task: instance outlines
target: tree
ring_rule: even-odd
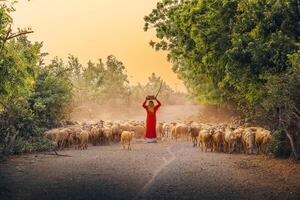
[[[168,99],[174,91],[166,84],[166,82],[161,79],[161,77],[155,75],[157,74],[153,73],[152,73],[150,77],[149,76],[148,81],[145,86],[145,91],[146,95],[155,95],[160,86],[160,84],[162,84],[159,96],[159,98],[165,100],[163,101],[167,101]]]
[[[267,94],[263,101],[264,109],[270,113],[273,119],[276,119],[276,126],[281,130],[285,132],[291,144],[292,154],[294,158],[299,159],[300,157],[300,136],[299,134],[300,124],[300,75],[300,50],[296,53],[288,56],[292,66],[286,73],[279,76],[268,76],[268,82],[266,85]]]
[[[45,129],[55,126],[62,116],[64,112],[64,108],[71,98],[70,92],[72,87],[69,83],[68,78],[70,74],[68,69],[65,68],[61,60],[57,58],[48,66],[43,66],[43,59],[46,54],[41,52],[42,43],[29,41],[25,35],[33,31],[26,29],[22,30],[20,29],[15,33],[12,32],[11,27],[13,21],[10,14],[14,11],[13,5],[15,1],[1,1],[0,6],[0,154],[7,154],[25,151],[28,146],[28,141],[36,141],[44,147],[45,142],[40,135]],[[16,141],[22,141],[20,146]],[[19,150],[15,151],[17,145]]]
[[[299,50],[300,28],[300,17],[299,4],[297,0],[241,0],[167,0],[158,1],[156,8],[145,18],[145,32],[153,27],[156,31],[157,41],[151,41],[150,45],[157,50],[168,50],[168,58],[174,65],[173,69],[184,82],[194,97],[202,102],[218,103],[232,105],[242,111],[246,118],[251,119],[264,115],[266,110],[262,104],[267,93],[267,86],[271,81],[270,77],[280,77],[287,74],[292,66],[287,56],[295,53]],[[271,118],[272,113],[265,118]]]
[[[68,58],[68,67],[70,70],[72,74],[72,78],[73,82],[76,82],[80,80],[83,68],[82,64],[80,64],[79,59],[73,55],[69,55]]]
[[[296,1],[278,1],[274,0],[254,1],[228,1],[213,0],[209,1],[195,0],[187,1],[165,0],[157,4],[157,8],[153,10],[151,14],[145,17],[145,31],[150,27],[155,27],[157,34],[158,42],[150,42],[155,49],[169,50],[168,58],[174,63],[174,69],[186,83],[188,87],[192,90],[198,85],[202,83],[204,91],[208,91],[208,99],[219,101],[232,100],[239,104],[254,105],[258,103],[262,97],[263,93],[260,88],[265,83],[264,74],[268,73],[275,74],[285,71],[288,67],[287,54],[294,53],[297,48],[296,42],[299,38],[300,28],[296,19],[299,19],[298,7],[292,3]]]
[[[68,79],[69,73],[70,72],[66,71],[63,62],[59,62],[55,58],[50,64],[43,68],[38,71],[33,90],[33,94],[29,97],[30,106],[35,114],[37,123],[40,128],[49,128],[58,126],[59,121],[66,118],[66,109],[71,101],[72,99],[72,84],[70,79]]]

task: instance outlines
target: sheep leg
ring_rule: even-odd
[[[125,144],[123,140],[121,141],[122,143],[123,149],[125,149]]]
[[[259,154],[261,149],[260,145],[257,145],[257,154]]]

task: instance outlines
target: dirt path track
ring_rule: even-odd
[[[69,155],[73,157],[59,157],[40,154],[14,157],[7,162],[0,165],[1,178],[0,187],[1,200],[8,199],[88,199],[178,199],[300,199],[300,166],[292,164],[285,160],[276,160],[267,158],[263,156],[232,155],[220,153],[203,153],[197,148],[192,148],[190,143],[186,142],[173,143],[165,141],[157,144],[146,144],[142,142],[134,143],[132,151],[125,151],[118,145],[91,147],[85,151],[66,150],[60,153]]]

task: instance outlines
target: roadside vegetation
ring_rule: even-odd
[[[241,113],[242,117],[246,122],[260,125],[272,130],[274,137],[272,144],[269,148],[270,152],[278,156],[285,155],[290,155],[295,159],[299,160],[300,156],[300,92],[300,53],[299,49],[300,33],[300,6],[298,0],[261,0],[257,1],[243,0],[161,0],[149,15],[145,16],[145,32],[153,28],[156,32],[156,39],[149,44],[156,50],[168,51],[168,60],[173,63],[173,69],[185,83],[191,96],[201,103],[216,104],[236,109]]]
[[[174,91],[157,75],[151,74],[147,84],[130,85],[128,79],[123,63],[114,56],[110,54],[105,61],[101,59],[96,63],[89,61],[86,66],[81,64],[76,56],[70,55],[65,63],[61,58],[55,57],[48,63],[43,62],[45,58],[48,54],[42,51],[43,43],[30,41],[27,36],[34,33],[32,29],[18,29],[15,33],[12,29],[13,19],[10,14],[15,11],[14,6],[16,1],[5,0],[0,2],[0,156],[30,152],[50,150],[55,148],[55,144],[47,140],[43,139],[43,133],[47,130],[53,128],[58,127],[61,121],[67,119],[74,108],[80,106],[86,102],[92,102],[97,104],[114,105],[120,105],[124,107],[130,107],[135,102],[143,103],[141,99],[157,90],[162,81],[161,97],[164,102],[175,103],[174,99],[182,99],[179,101],[183,103],[185,94]],[[179,98],[171,98],[175,96]]]

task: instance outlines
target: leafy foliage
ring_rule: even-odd
[[[299,60],[298,55],[300,35],[300,6],[298,0],[229,0],[161,0],[145,19],[145,32],[153,27],[156,31],[157,41],[151,41],[150,45],[157,50],[168,50],[168,58],[174,65],[173,69],[185,83],[193,97],[201,102],[232,105],[238,108],[250,120],[265,118],[262,122],[268,124],[275,129],[284,127],[288,132],[292,131],[294,140],[298,140],[299,108],[299,81],[298,72]]]
[[[125,67],[122,62],[118,60],[115,56],[111,55],[107,57],[106,61],[99,59],[98,63],[88,62],[87,66],[81,65],[77,58],[74,56],[69,56],[68,66],[69,69],[73,69],[74,64],[69,65],[76,60],[76,66],[80,66],[76,75],[76,79],[72,80],[73,86],[73,92],[76,97],[74,100],[75,107],[78,107],[89,102],[93,102],[97,104],[105,105],[114,107],[114,105],[122,107],[141,106],[138,102],[142,102],[147,95],[154,95],[162,83],[161,92],[159,98],[166,103],[172,103],[171,97],[175,95],[180,96],[184,96],[184,94],[179,94],[174,91],[158,76],[154,73],[148,78],[148,82],[144,85],[139,83],[136,85],[129,85],[128,75],[125,70]],[[75,76],[73,73],[71,77]]]
[[[274,155],[278,157],[285,157],[290,155],[291,153],[291,149],[290,149],[288,140],[284,132],[285,131],[280,130],[276,130],[273,134],[270,142],[268,146],[268,152],[269,152]]]
[[[37,42],[33,43],[27,39],[26,34],[31,32],[27,30],[20,30],[16,33],[12,33],[11,27],[13,21],[9,14],[14,10],[13,6],[14,2],[10,5],[8,1],[2,1],[0,5],[0,144],[0,153],[6,154],[32,151],[45,149],[45,147],[41,134],[45,129],[55,126],[59,120],[63,117],[66,105],[70,102],[72,85],[68,78],[70,73],[61,64],[58,59],[54,59],[50,65],[46,66],[43,65],[43,59],[44,53],[41,53],[42,43]]]
[[[53,60],[51,64],[39,70],[35,84],[34,89],[34,93],[30,97],[29,101],[32,109],[35,114],[38,125],[42,127],[49,128],[57,126],[58,122],[65,117],[65,109],[70,101],[72,100],[72,85],[69,79],[66,78],[65,75],[58,72],[53,71]]]

